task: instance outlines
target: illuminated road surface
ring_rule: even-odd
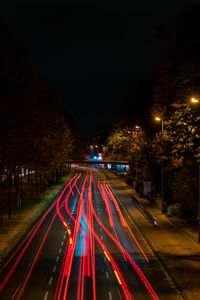
[[[88,173],[84,172],[77,173],[66,186],[59,197],[54,201],[23,243],[0,273],[0,299],[6,300],[11,299],[43,300],[52,299],[95,299],[159,299],[155,290],[142,271],[142,268],[148,268],[148,259],[140,243],[130,228],[113,193],[111,188],[106,182],[102,180],[98,172],[93,172],[89,168]]]

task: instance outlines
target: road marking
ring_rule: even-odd
[[[56,261],[57,263],[59,259],[59,256],[57,256]]]
[[[53,277],[51,277],[49,281],[49,284],[50,286],[53,280]]]
[[[59,250],[59,255],[61,253],[62,249],[61,247]]]
[[[106,270],[106,275],[107,279],[109,279],[109,275],[107,271]]]
[[[109,300],[112,300],[112,294],[109,290],[108,295],[109,293]]]
[[[63,242],[64,243],[62,240],[61,246],[63,246]]]
[[[103,241],[103,236],[101,234],[101,238]]]
[[[100,228],[101,233],[102,232],[102,228]]]
[[[57,271],[56,270],[56,264],[53,269],[53,272]]]
[[[48,290],[45,294],[44,299],[45,300],[48,298],[48,292],[49,294]]]

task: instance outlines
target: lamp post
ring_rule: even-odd
[[[161,212],[164,213],[164,165],[163,154],[164,150],[163,139],[164,123],[163,119],[159,117],[155,117],[156,122],[157,121],[161,121],[161,126],[162,142],[162,148],[161,165]]]
[[[199,193],[198,208],[198,217],[197,215],[198,223],[198,241],[200,244],[200,158],[199,160],[199,175],[198,173],[199,179]]]
[[[194,98],[191,98],[191,102],[194,103],[199,103],[199,100]]]
[[[198,222],[198,242],[200,242],[200,157],[198,161],[199,167],[199,172],[198,176],[199,178],[199,182],[198,186],[199,192],[198,199],[199,197],[198,202],[198,212],[197,216]],[[192,98],[191,97],[191,102],[195,104],[199,104],[200,102],[198,99]]]

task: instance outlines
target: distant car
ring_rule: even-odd
[[[103,159],[102,154],[103,153],[98,153],[98,160],[102,160]]]

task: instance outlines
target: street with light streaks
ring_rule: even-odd
[[[167,282],[162,270],[155,266],[155,262],[151,263],[146,253],[146,245],[127,218],[112,188],[99,171],[88,167],[77,168],[77,172],[66,185],[55,200],[51,204],[10,258],[0,273],[0,299],[42,299],[75,299],[79,300],[88,299],[166,299],[179,299],[170,295],[164,297],[162,292],[163,282]],[[152,274],[148,277],[143,270],[147,270],[146,274]],[[168,291],[171,287],[165,286]]]

